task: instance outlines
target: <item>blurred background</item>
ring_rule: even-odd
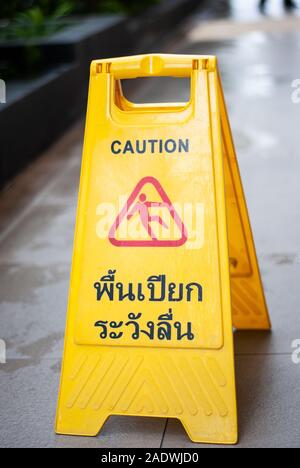
[[[299,140],[300,94],[300,11],[297,3],[289,0],[88,0],[84,1],[40,0],[13,0],[0,3],[0,340],[5,346],[5,359],[0,357],[0,447],[29,447],[192,447],[183,429],[178,421],[126,418],[111,418],[97,439],[58,437],[52,433],[61,361],[83,136],[90,62],[95,59],[151,52],[217,55],[251,217],[268,302],[273,323],[273,333],[235,332],[235,342],[241,447],[300,447],[299,408],[300,369],[292,355],[296,340],[300,339],[299,289],[300,269],[299,179],[300,175]],[[188,81],[171,79],[132,80],[125,84],[126,96],[137,102],[183,101],[189,99]]]

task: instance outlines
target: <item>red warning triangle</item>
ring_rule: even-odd
[[[144,177],[137,185],[130,196],[127,202],[117,217],[109,232],[109,240],[114,246],[121,247],[179,247],[185,244],[188,238],[186,227],[178,214],[169,198],[158,180],[153,177]],[[117,237],[117,233],[123,222],[128,223],[134,216],[138,217],[140,223],[142,227],[144,234],[143,238],[132,239],[132,238],[119,240]],[[157,208],[163,210],[174,223],[178,229],[180,234],[176,239],[172,238],[166,238],[166,234],[170,228],[165,217],[153,213]],[[147,195],[142,191],[146,187],[150,187],[155,190],[158,201],[152,201],[147,199]],[[162,240],[156,235],[158,226],[165,234]]]

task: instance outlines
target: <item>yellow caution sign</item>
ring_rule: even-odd
[[[92,436],[97,434],[109,416],[117,415],[179,418],[191,439],[196,442],[234,444],[237,440],[237,423],[234,366],[233,327],[245,329],[269,329],[270,325],[245,201],[215,57],[158,55],[150,55],[92,62],[86,130],[71,282],[64,357],[56,426],[57,433]],[[189,77],[191,85],[191,97],[189,103],[167,104],[132,104],[122,93],[121,80],[154,76]]]

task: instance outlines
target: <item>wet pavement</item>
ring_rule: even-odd
[[[258,16],[254,2],[234,2],[231,10],[223,9],[200,11],[188,20],[165,48],[165,52],[218,55],[235,140],[269,306],[273,324],[273,333],[235,332],[235,343],[240,429],[240,447],[300,447],[300,365],[292,364],[292,341],[300,338],[300,247],[299,132],[300,104],[294,104],[292,98],[292,82],[300,76],[299,54],[300,50],[300,18],[291,15],[283,16],[280,2],[270,2],[271,18]],[[20,175],[0,197],[0,336],[7,344],[7,364],[0,364],[0,447],[196,447],[188,439],[180,423],[174,420],[113,417],[107,422],[99,436],[93,439],[55,436],[53,430],[62,352],[80,163],[83,126],[80,122],[35,163]],[[188,99],[188,85],[177,80],[147,81],[128,93],[137,101],[182,100]]]

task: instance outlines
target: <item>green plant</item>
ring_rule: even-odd
[[[69,0],[69,4],[72,6],[72,10],[74,13],[83,14],[113,12],[123,12],[131,14],[140,13],[149,6],[159,2],[160,0]],[[27,11],[33,8],[40,8],[45,16],[49,16],[63,4],[65,3],[65,0],[11,0],[7,1],[3,0],[0,3],[0,18],[5,19],[14,19],[18,13]]]
[[[16,39],[29,40],[38,37],[48,36],[60,30],[67,25],[66,16],[72,11],[72,7],[70,3],[62,2],[48,17],[39,6],[31,8],[24,12],[20,13],[4,27],[0,29],[0,37],[7,39]]]
[[[146,8],[161,1],[162,0],[68,0],[72,10],[75,14],[87,14],[111,12],[115,13],[122,12],[130,14],[134,14],[142,12]],[[39,8],[45,16],[49,16],[65,3],[65,0],[12,0],[8,1],[2,0],[0,3],[0,18],[9,19],[13,19],[19,12],[25,12],[34,8]]]
[[[0,1],[0,18],[5,19],[14,19],[18,13],[27,11],[27,10],[38,7],[41,9],[46,16],[51,15],[60,5],[64,4],[66,0],[5,0]],[[75,4],[76,2],[74,0],[70,0],[69,3]]]

